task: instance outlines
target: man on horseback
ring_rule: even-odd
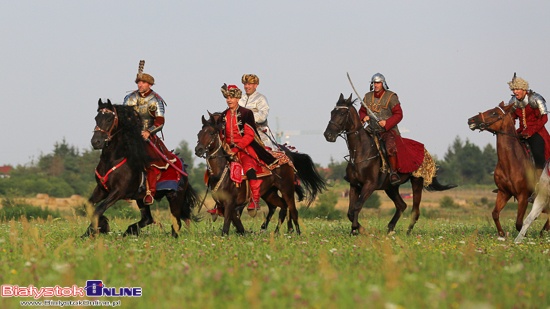
[[[259,84],[259,78],[253,74],[244,74],[242,77],[242,82],[244,86],[245,92],[240,99],[238,103],[239,105],[248,109],[253,112],[257,130],[258,133],[264,146],[270,149],[274,150],[278,147],[274,147],[274,146],[270,138],[271,134],[271,130],[268,126],[267,119],[269,111],[269,107],[267,99],[264,95],[256,91]]]
[[[228,107],[219,119],[221,126],[221,138],[230,146],[232,154],[236,156],[242,165],[244,173],[249,180],[252,193],[252,202],[248,208],[249,212],[259,209],[260,191],[262,180],[257,178],[256,172],[260,170],[260,165],[269,165],[276,164],[277,160],[262,147],[258,132],[256,128],[254,115],[252,111],[239,105],[239,100],[242,96],[242,92],[237,86],[224,84],[221,89],[223,95],[226,99]]]
[[[518,135],[526,141],[532,152],[535,163],[537,182],[540,177],[546,161],[550,156],[550,136],[545,127],[548,118],[547,113],[548,113],[545,100],[541,95],[529,89],[528,82],[514,74],[512,81],[508,82],[510,89],[514,93],[508,104],[512,104],[514,108],[512,115],[514,119],[519,119],[519,127],[517,130]]]
[[[365,95],[364,102],[379,120],[379,125],[385,130],[379,134],[385,143],[389,162],[391,170],[390,182],[394,185],[399,183],[400,179],[397,173],[398,169],[397,160],[397,153],[398,147],[397,143],[403,144],[397,125],[403,118],[403,114],[397,94],[389,90],[384,75],[377,73],[371,77],[370,91]],[[360,118],[363,124],[370,119],[364,106],[361,106],[359,112]]]
[[[142,136],[145,140],[149,140],[153,145],[149,143],[146,144],[147,153],[152,159],[151,165],[147,167],[147,190],[146,195],[143,201],[145,205],[150,205],[153,203],[157,185],[157,181],[160,173],[160,169],[165,170],[168,168],[169,164],[159,157],[159,154],[153,149],[154,145],[158,149],[173,163],[178,161],[175,155],[168,150],[160,138],[156,137],[156,133],[162,130],[165,122],[164,113],[164,100],[155,92],[151,88],[154,84],[154,78],[150,75],[143,72],[144,60],[140,61],[138,73],[135,82],[139,88],[125,97],[123,105],[134,106],[135,111],[140,115],[143,122]]]

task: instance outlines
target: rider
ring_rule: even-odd
[[[142,133],[141,134],[145,141],[149,139],[171,162],[176,162],[176,156],[167,149],[161,139],[156,136],[156,133],[162,130],[165,122],[164,113],[164,100],[155,92],[151,88],[154,84],[154,78],[150,75],[143,72],[144,60],[140,61],[139,70],[135,81],[139,89],[127,95],[124,100],[124,105],[133,106],[136,112],[141,116],[143,123]],[[169,165],[163,159],[158,160],[159,155],[154,150],[152,145],[147,142],[146,147],[147,153],[153,160],[151,164],[147,169],[147,191],[143,201],[145,205],[152,205],[156,191],[157,178],[160,173],[159,169],[166,170]]]
[[[540,177],[546,161],[550,156],[550,136],[545,127],[545,125],[548,120],[546,103],[544,98],[539,94],[529,89],[528,82],[514,74],[512,81],[508,82],[510,89],[514,93],[508,104],[514,104],[514,111],[512,115],[514,119],[519,119],[519,127],[517,130],[518,135],[526,140],[529,145],[533,155],[537,176],[537,182]]]
[[[244,86],[245,92],[240,99],[238,103],[239,105],[248,109],[253,112],[257,130],[264,146],[275,151],[275,148],[270,138],[271,132],[268,126],[267,120],[269,109],[267,98],[255,90],[259,84],[259,78],[253,74],[244,74],[242,77],[242,82]]]
[[[226,99],[228,109],[223,112],[219,120],[221,127],[221,138],[231,147],[231,151],[236,155],[242,164],[244,172],[250,182],[253,202],[248,207],[249,212],[254,212],[259,209],[260,189],[262,180],[257,178],[256,172],[259,170],[259,164],[273,165],[277,160],[260,145],[253,112],[252,111],[239,105],[239,100],[242,96],[242,92],[237,86],[224,84],[221,89],[223,95]]]
[[[388,156],[388,160],[391,168],[391,172],[390,181],[392,185],[396,185],[401,181],[397,173],[398,169],[397,160],[397,147],[396,142],[403,143],[397,125],[403,119],[403,114],[397,94],[389,90],[384,76],[379,73],[372,75],[370,87],[371,91],[365,94],[364,102],[379,120],[379,124],[385,131],[379,134],[385,143]],[[363,124],[370,119],[364,106],[361,106],[359,112],[360,118]]]

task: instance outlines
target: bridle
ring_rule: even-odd
[[[113,112],[112,110],[105,108],[102,109],[98,111],[102,113],[103,114],[108,113],[114,115],[114,119],[111,128],[107,131],[106,131],[102,129],[97,125],[95,127],[93,131],[94,133],[99,131],[107,134],[107,139],[106,137],[105,142],[107,142],[111,141],[114,135],[120,131],[120,130],[112,134],[111,133],[115,127],[118,127],[118,116],[116,108],[115,107]]]
[[[346,142],[347,146],[350,151],[350,155],[345,156],[344,159],[351,164],[356,165],[362,162],[370,160],[380,156],[378,151],[376,155],[357,162],[355,162],[355,154],[357,151],[357,146],[350,150],[348,139],[349,135],[353,134],[358,135],[361,129],[364,129],[361,125],[359,129],[353,131],[349,131],[345,129],[350,119],[351,115],[351,111],[349,106],[337,106],[333,110],[347,109],[347,113],[346,118],[343,125],[341,126],[335,122],[331,119],[328,123],[337,127],[339,131],[338,131],[337,135],[343,138]],[[352,154],[353,151],[353,156]]]
[[[488,128],[492,125],[498,122],[503,120],[506,115],[509,115],[499,106],[495,107],[497,108],[503,113],[500,115],[494,120],[488,123],[485,120],[484,113],[480,112],[479,115],[481,119],[481,123],[479,124],[479,128],[480,132],[485,130],[494,134],[501,134],[511,136],[517,138],[519,138],[517,134],[511,134],[506,132],[494,130],[495,129]]]

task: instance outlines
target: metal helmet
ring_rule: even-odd
[[[373,85],[375,82],[379,82],[383,83],[383,88],[386,90],[390,89],[389,88],[387,85],[385,78],[381,73],[377,73],[372,76],[370,86],[370,91],[373,91],[374,87]]]

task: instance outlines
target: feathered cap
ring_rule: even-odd
[[[236,98],[241,98],[242,94],[242,92],[238,87],[234,85],[230,85],[228,86],[224,83],[225,84],[221,87],[221,91],[225,99],[226,98],[229,96]]]
[[[256,75],[252,74],[244,74],[242,77],[242,83],[245,84],[259,84],[259,79]]]
[[[516,77],[516,73],[515,72],[512,81],[508,82],[511,91],[512,90],[519,89],[527,91],[528,89],[529,91],[529,83],[523,79],[519,77]]]
[[[152,85],[154,85],[154,79],[151,75],[144,73],[143,72],[145,61],[146,60],[140,60],[138,69],[138,73],[135,82],[136,84],[140,81],[146,82]]]

